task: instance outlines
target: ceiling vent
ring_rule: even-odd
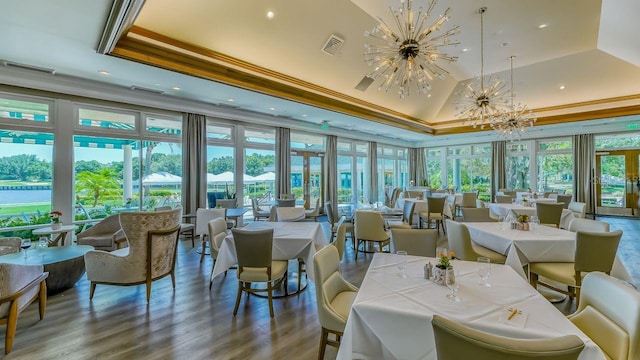
[[[367,76],[364,76],[362,80],[356,85],[355,89],[362,91],[366,91],[370,85],[374,82],[375,79],[371,77]]]
[[[332,56],[336,55],[342,46],[344,42],[344,40],[334,34],[332,34],[323,46],[322,51],[323,52],[327,54]]]
[[[53,69],[41,67],[14,62],[6,60],[0,60],[0,63],[7,67],[16,68],[44,73],[50,74],[53,75],[55,74],[55,70]]]
[[[164,94],[164,91],[147,88],[136,86],[134,85],[129,88],[132,90],[133,90],[150,93],[151,94],[161,95]]]

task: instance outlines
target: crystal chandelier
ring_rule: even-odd
[[[451,63],[458,59],[442,51],[447,47],[460,44],[456,41],[452,41],[451,37],[459,32],[459,26],[454,26],[445,32],[440,32],[442,25],[449,20],[450,7],[430,25],[427,24],[437,0],[431,0],[426,13],[421,6],[416,13],[412,7],[412,0],[401,0],[403,7],[396,9],[389,7],[395,21],[395,32],[379,17],[380,24],[371,31],[365,31],[365,36],[373,38],[375,43],[365,43],[365,60],[367,64],[376,68],[366,76],[373,79],[384,78],[378,89],[388,91],[397,86],[399,95],[402,100],[411,94],[412,82],[418,92],[423,94],[428,92],[431,88],[429,81],[436,77],[444,79],[448,72],[435,63],[440,59]]]
[[[525,133],[527,126],[533,126],[533,125],[537,119],[535,115],[526,105],[518,104],[514,104],[514,100],[515,94],[513,90],[514,83],[513,78],[513,62],[514,56],[510,56],[511,93],[509,110],[503,111],[500,117],[500,120],[493,123],[493,127],[500,135],[504,139],[512,141],[515,139],[520,139],[521,135]]]
[[[463,125],[472,125],[475,129],[478,125],[482,130],[487,123],[492,126],[497,121],[502,109],[508,106],[508,95],[505,91],[506,83],[496,77],[489,76],[486,82],[484,74],[484,34],[483,15],[487,9],[486,7],[481,7],[478,12],[481,17],[481,76],[466,85],[461,99],[455,102],[456,118],[464,119]],[[485,83],[489,85],[485,87]]]

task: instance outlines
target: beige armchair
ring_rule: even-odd
[[[586,203],[582,202],[570,202],[568,206],[568,209],[572,211],[573,215],[577,218],[586,218]]]
[[[463,222],[493,222],[498,221],[491,217],[489,208],[468,208],[464,207],[460,209],[462,213]]]
[[[491,263],[504,264],[506,261],[506,256],[479,245],[472,242],[467,226],[465,224],[447,219],[447,227],[449,230],[448,238],[449,250],[454,251],[457,258],[468,261],[477,261],[477,257],[486,257],[490,259]]]
[[[610,274],[622,234],[621,230],[616,231],[605,233],[577,231],[576,236],[576,243],[575,258],[574,262],[553,262],[545,263],[539,262],[530,264],[530,283],[536,290],[538,284],[551,289],[565,294],[576,299],[577,306],[579,302],[583,273],[598,271]],[[550,280],[568,285],[568,290],[559,289],[552,285],[538,281],[540,276]]]
[[[21,249],[21,238],[19,237],[3,237],[5,238],[0,238],[0,255],[2,255],[14,253],[19,252]]]
[[[320,214],[320,198],[316,199],[315,207],[311,209],[305,210],[305,218],[313,218],[316,223]]]
[[[305,209],[301,207],[277,207],[276,210],[277,222],[294,222],[301,221],[305,219]]]
[[[357,210],[355,213],[355,238],[356,236],[355,256],[356,260],[359,252],[373,252],[366,248],[370,244],[373,248],[377,243],[379,252],[383,252],[385,247],[388,247],[386,252],[390,252],[390,236],[384,227],[384,221],[380,213],[369,211]],[[362,244],[362,249],[359,248]]]
[[[513,203],[512,202],[513,197],[512,197],[508,195],[496,195],[496,203],[509,204]]]
[[[584,347],[582,340],[577,335],[570,335],[554,338],[527,339],[519,338],[511,338],[484,332],[447,319],[434,314],[432,321],[438,360],[458,360],[463,359],[486,360],[542,359],[551,360],[577,360]]]
[[[410,229],[413,228],[413,219],[416,202],[412,201],[405,201],[403,207],[403,211],[401,220],[387,220],[387,227],[391,229],[396,228]]]
[[[105,218],[88,229],[78,234],[77,235],[77,245],[91,245],[97,250],[112,251],[121,248],[123,244],[126,244],[126,238],[120,224],[119,213]]]
[[[336,216],[333,210],[333,206],[331,202],[325,202],[325,213],[327,216],[327,220],[331,226],[331,236],[329,240],[331,243],[333,240],[333,238],[336,234],[338,228],[337,225],[340,217]],[[346,232],[351,234],[352,245],[355,249],[355,235],[354,224],[350,221],[344,222],[346,226]]]
[[[568,209],[569,206],[572,200],[572,195],[570,194],[558,194],[557,197],[557,203],[562,203],[563,205],[563,209]]]
[[[559,228],[564,204],[552,203],[536,203],[536,214],[540,220],[540,224],[549,226],[550,225]]]
[[[596,343],[609,359],[625,360],[640,359],[640,292],[622,283],[616,279],[600,272],[593,272],[585,275],[579,305],[575,313],[569,316],[570,320],[586,335]]]
[[[206,254],[206,250],[208,241],[209,232],[208,223],[212,220],[218,218],[224,219],[226,224],[226,208],[199,208],[196,212],[196,236],[199,236],[202,245],[201,249],[200,258],[201,263],[204,259]]]
[[[342,216],[336,225],[337,226],[336,239],[335,241],[330,243],[337,248],[339,255],[340,261],[342,261],[344,253],[344,249],[345,245],[347,228],[347,223],[345,223],[345,218],[346,217]]]
[[[423,221],[426,221],[426,227],[429,228],[431,223],[435,221],[435,226],[438,231],[442,224],[444,234],[446,232],[444,222],[444,208],[447,198],[445,197],[427,197],[427,211],[421,212],[419,213],[420,221],[420,227],[422,227]]]
[[[255,197],[251,199],[252,203],[252,209],[253,213],[254,221],[258,221],[261,217],[262,218],[268,219],[269,217],[270,212],[268,210],[264,210],[260,209],[258,201]]]
[[[314,255],[314,280],[316,291],[316,299],[319,322],[322,328],[318,359],[323,359],[326,345],[338,347],[353,303],[357,294],[358,288],[346,281],[340,273],[340,261],[338,250],[333,246],[327,246]],[[336,340],[328,340],[329,333],[335,334]]]
[[[44,317],[47,297],[45,281],[49,274],[43,271],[43,266],[35,265],[25,265],[2,263],[0,265],[0,324],[6,324],[5,347],[5,354],[9,354],[11,350],[16,331],[18,315],[29,305],[38,299],[39,305],[39,316],[41,321]]]
[[[579,231],[596,232],[610,232],[610,224],[606,222],[602,221],[592,220],[588,219],[576,218],[570,221],[567,231],[575,232]]]
[[[208,222],[209,238],[211,242],[210,249],[210,255],[213,260],[211,273],[213,274],[213,271],[219,250],[225,237],[227,236],[227,226],[226,221],[222,218],[217,218]],[[213,278],[214,277],[210,276],[210,283],[209,288],[211,289],[213,282]]]
[[[120,214],[120,223],[129,243],[129,247],[109,252],[92,250],[85,254],[85,259],[87,278],[91,283],[90,292],[90,299],[92,299],[97,284],[116,285],[133,285],[146,284],[147,296],[147,302],[149,302],[151,291],[151,282],[170,275],[175,290],[175,275],[174,275],[177,246],[179,235],[182,209],[178,208],[170,211],[148,212],[126,212]]]
[[[439,235],[438,231],[434,229],[391,229],[391,240],[393,245],[394,251],[402,250],[407,251],[407,255],[412,255],[430,257],[436,257],[436,246]]]

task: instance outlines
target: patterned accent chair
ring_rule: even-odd
[[[119,214],[115,214],[104,218],[93,226],[77,235],[77,245],[88,245],[92,246],[97,250],[112,251],[120,248],[122,243],[126,243],[126,238],[120,225]]]
[[[2,255],[14,253],[19,252],[21,248],[21,238],[17,237],[6,237],[4,238],[0,238],[0,255]]]

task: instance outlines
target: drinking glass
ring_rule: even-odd
[[[530,218],[529,222],[532,229],[536,234],[538,230],[540,225],[540,221],[538,216],[534,215],[533,214]]]
[[[405,270],[406,270],[407,260],[407,252],[401,250],[396,252],[397,258],[397,267],[402,271],[399,275],[403,278],[407,278],[408,277]]]
[[[31,239],[22,239],[21,243],[21,247],[24,251],[24,258],[27,259],[28,255],[27,251],[31,246]]]
[[[490,259],[485,257],[479,257],[478,256],[477,261],[479,265],[478,270],[478,274],[482,280],[481,286],[485,287],[491,287],[491,284],[488,283],[488,280],[491,274],[491,266]]]
[[[446,269],[445,274],[445,282],[447,286],[451,291],[451,293],[447,295],[448,296],[446,297],[455,302],[460,302],[461,298],[457,295],[457,293],[459,289],[459,284],[456,280],[455,275],[453,270]]]
[[[46,237],[40,237],[38,242],[37,247],[39,250],[39,256],[43,258],[46,255],[44,250],[47,248],[48,248],[48,238]]]
[[[446,247],[437,247],[436,250],[436,258],[440,258],[442,256],[448,256],[448,252]]]

